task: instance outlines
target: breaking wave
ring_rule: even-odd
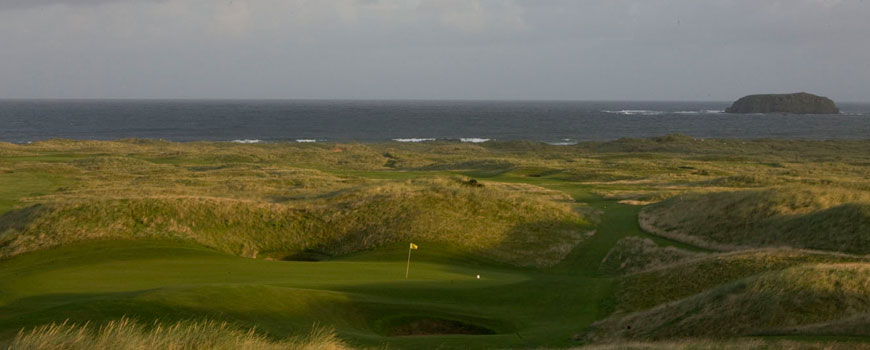
[[[462,142],[475,143],[481,143],[491,141],[491,139],[485,138],[460,138],[461,143]]]
[[[605,110],[601,112],[613,114],[628,115],[660,115],[666,113],[662,111],[648,110],[620,110],[616,111],[612,110]]]
[[[571,139],[562,139],[562,140],[555,142],[547,142],[547,144],[557,146],[570,146],[578,144],[578,141]]]
[[[695,115],[706,114],[715,114],[724,113],[724,110],[701,110],[679,111],[671,111],[649,110],[604,110],[601,112],[613,114],[628,115],[638,115],[651,116],[667,114]]]
[[[414,143],[430,141],[434,141],[437,139],[433,138],[396,138],[392,140],[398,142],[409,142]]]

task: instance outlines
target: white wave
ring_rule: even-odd
[[[643,115],[647,116],[658,115],[669,113],[685,115],[712,114],[724,113],[724,110],[704,110],[682,111],[673,111],[673,112],[653,110],[605,110],[601,112],[608,113],[626,115]]]
[[[557,142],[547,142],[547,144],[557,146],[569,146],[578,144],[579,143],[575,140],[569,139],[562,139],[561,141]]]
[[[724,110],[700,110],[696,111],[676,111],[672,113],[677,114],[689,114],[693,115],[698,114],[715,114],[724,113]]]
[[[318,141],[319,140],[313,139],[296,139],[295,141],[298,143],[314,143]]]
[[[491,139],[485,138],[460,138],[461,143],[462,142],[475,143],[481,143],[491,141]]]
[[[866,113],[851,111],[842,111],[838,114],[845,116],[864,116],[865,114]]]
[[[617,111],[605,110],[601,112],[608,113],[626,115],[658,115],[666,113],[662,111],[648,110],[619,110]]]
[[[397,139],[393,139],[393,141],[402,142],[409,142],[414,143],[430,141],[434,141],[437,139],[433,138],[395,138]]]
[[[255,139],[237,139],[237,140],[230,141],[234,143],[247,144],[252,144],[261,143],[262,141],[263,140]]]

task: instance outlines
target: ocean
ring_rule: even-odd
[[[0,141],[23,143],[56,138],[106,140],[129,138],[145,138],[175,141],[231,141],[244,143],[267,142],[362,142],[452,140],[471,142],[526,140],[560,144],[618,139],[624,137],[648,137],[679,133],[701,138],[863,139],[870,139],[870,104],[840,103],[841,115],[740,115],[723,113],[729,102],[543,101],[408,101],[267,100],[0,100]]]

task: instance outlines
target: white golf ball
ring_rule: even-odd
[[[475,276],[477,277],[475,278],[480,279],[480,275],[479,274]]]

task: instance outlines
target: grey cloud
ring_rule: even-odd
[[[554,99],[702,99],[729,100],[746,93],[808,90],[843,100],[870,100],[870,48],[865,43],[870,31],[870,2],[858,0],[738,0],[708,1],[686,0],[546,0],[331,0],[180,0],[0,1],[0,9],[29,7],[22,11],[0,11],[0,97],[162,97],[367,98],[531,98]]]
[[[129,1],[150,1],[148,0],[0,0],[0,10],[11,9],[23,9],[34,8],[53,5],[80,6],[93,6],[116,2]],[[159,0],[150,0],[154,2]]]

